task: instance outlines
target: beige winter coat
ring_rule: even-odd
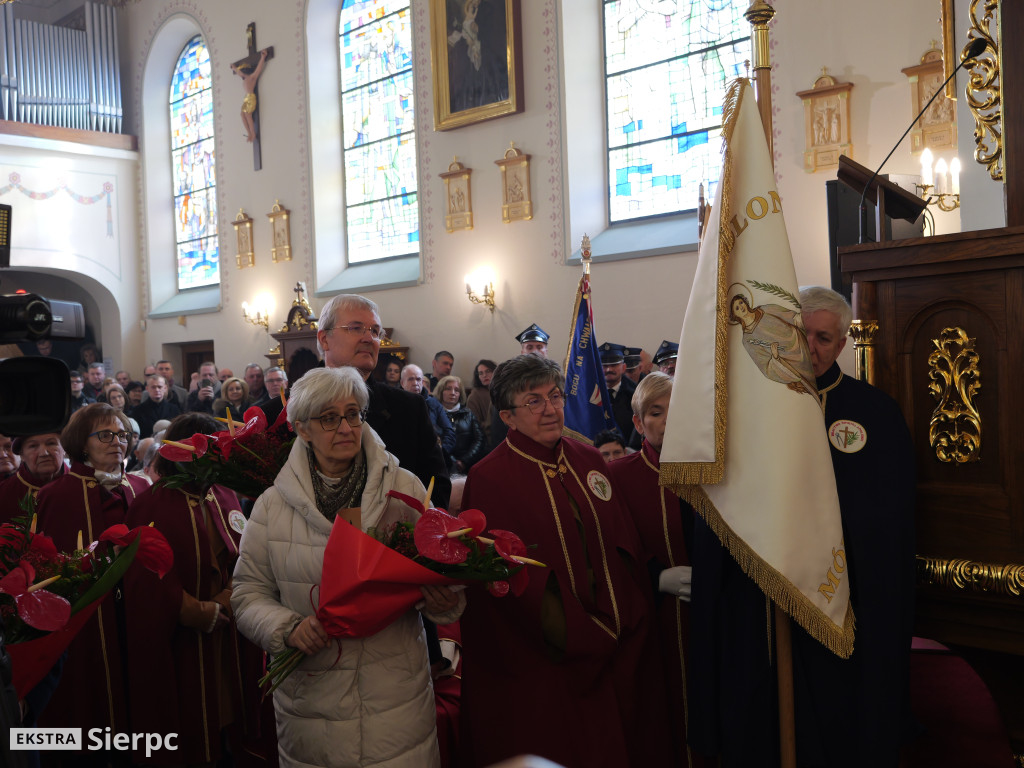
[[[322,651],[308,658],[274,693],[281,766],[428,768],[439,766],[434,700],[420,613],[412,609],[382,631],[368,638],[333,641]],[[305,442],[298,438],[273,488],[259,498],[243,533],[234,580],[232,603],[240,632],[273,655],[284,650],[286,637],[305,616],[315,613],[316,594],[310,588],[319,583],[325,548],[332,524],[315,508]],[[387,490],[393,489],[420,499],[426,494],[418,479],[399,465],[367,423],[362,425],[362,440],[369,474],[362,498],[362,529],[376,524],[385,508]],[[458,618],[465,601],[448,616],[429,617],[445,624]]]

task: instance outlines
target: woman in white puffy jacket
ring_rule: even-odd
[[[422,499],[426,493],[416,476],[401,468],[364,419],[369,397],[361,376],[354,368],[314,369],[294,384],[287,411],[298,435],[288,460],[272,487],[259,498],[243,533],[234,579],[232,605],[240,632],[273,655],[295,646],[308,656],[274,693],[281,766],[428,768],[439,765],[434,700],[420,613],[412,609],[373,637],[331,641],[315,616],[316,586],[320,582],[324,551],[335,519],[367,529],[379,522],[391,489]],[[445,587],[424,587],[424,614],[438,623],[449,623],[460,617],[466,599]]]

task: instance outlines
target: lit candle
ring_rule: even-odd
[[[935,192],[939,194],[943,194],[947,192],[947,175],[948,169],[946,159],[940,158],[936,161],[934,170],[935,176]]]
[[[960,183],[959,179],[961,167],[960,160],[955,156],[950,163],[951,189],[951,193],[957,195],[960,193]]]
[[[930,149],[925,148],[920,158],[921,166],[922,186],[931,186],[934,180],[933,177],[932,166],[933,158]]]

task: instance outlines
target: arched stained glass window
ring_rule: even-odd
[[[178,290],[219,284],[219,249],[217,229],[215,151],[211,68],[208,50],[200,35],[196,36],[186,45],[179,58],[172,78],[169,100]]]
[[[604,0],[605,62],[608,127],[609,210],[612,223],[696,209],[699,183],[704,182],[709,198],[718,182],[721,166],[721,109],[728,82],[746,73],[744,62],[750,59],[750,24],[742,17],[749,0]]]
[[[349,264],[418,253],[419,239],[417,162],[414,125],[414,80],[412,66],[412,32],[408,0],[343,0],[339,24],[347,250]]]

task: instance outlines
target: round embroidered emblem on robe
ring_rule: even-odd
[[[856,453],[866,445],[867,436],[865,428],[855,421],[841,419],[834,422],[828,429],[828,438],[833,447],[844,453]]]
[[[593,470],[587,474],[587,484],[593,494],[603,501],[609,501],[612,496],[612,488],[610,483],[604,475],[596,470]]]
[[[234,510],[229,513],[228,519],[230,527],[236,532],[240,534],[242,533],[246,524],[246,520],[243,514],[238,510]]]

